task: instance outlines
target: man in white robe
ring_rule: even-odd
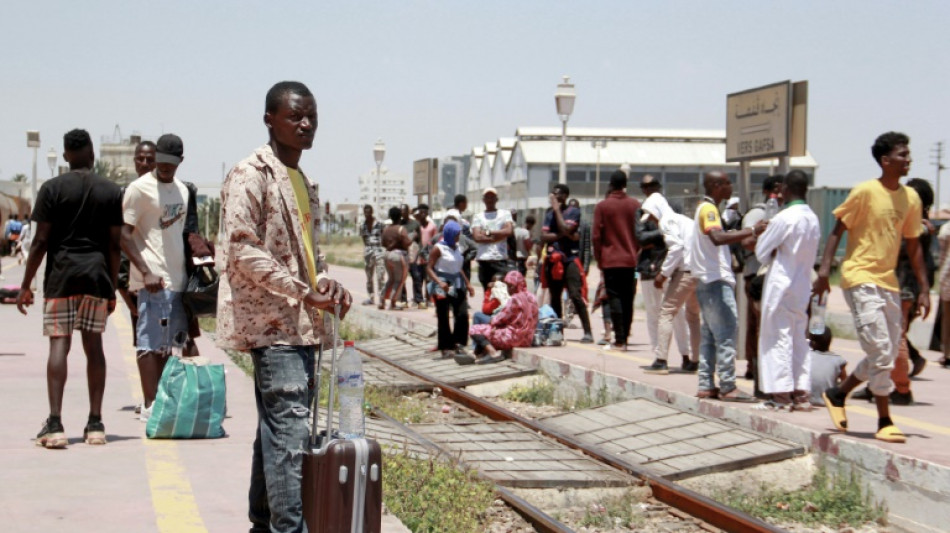
[[[770,221],[764,232],[757,238],[755,249],[757,260],[770,266],[764,282],[759,342],[759,372],[761,390],[771,396],[770,407],[787,410],[810,410],[809,345],[807,337],[807,311],[811,294],[811,276],[815,263],[820,238],[819,219],[805,202],[809,178],[802,172],[795,169],[785,177],[782,185],[785,208]]]

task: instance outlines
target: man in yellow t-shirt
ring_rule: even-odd
[[[921,227],[921,201],[916,192],[900,183],[900,178],[907,175],[911,161],[908,136],[900,133],[888,132],[878,137],[872,147],[872,155],[883,170],[880,178],[862,183],[853,189],[844,203],[835,209],[836,224],[827,242],[813,290],[816,295],[829,291],[828,278],[833,257],[844,231],[850,231],[843,263],[841,287],[853,315],[860,343],[866,355],[841,386],[826,390],[823,397],[836,428],[841,431],[848,430],[844,402],[849,393],[863,381],[868,381],[868,386],[875,399],[879,417],[876,438],[887,442],[905,442],[906,437],[893,423],[889,415],[889,396],[894,387],[891,377],[901,338],[901,309],[899,289],[895,269],[902,238],[906,239],[908,253],[921,290],[917,302],[925,318],[930,310],[929,286],[918,241]]]

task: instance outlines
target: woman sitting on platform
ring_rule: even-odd
[[[538,306],[534,296],[527,291],[525,280],[521,273],[515,270],[507,273],[504,279],[510,294],[509,302],[496,314],[492,317],[490,324],[472,325],[469,332],[475,345],[475,355],[460,354],[455,357],[457,363],[462,364],[476,363],[481,364],[497,362],[510,357],[512,348],[531,346],[538,319]],[[501,355],[497,354],[496,350],[501,350]]]

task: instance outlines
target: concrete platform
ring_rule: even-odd
[[[911,338],[931,364],[911,383],[916,405],[892,407],[892,417],[908,436],[906,444],[889,444],[875,440],[876,411],[870,403],[853,401],[847,405],[852,432],[842,434],[835,431],[825,410],[819,409],[809,413],[779,413],[755,411],[751,405],[732,404],[696,399],[696,375],[690,374],[652,375],[643,371],[652,361],[643,310],[637,309],[628,350],[623,352],[602,350],[598,346],[578,344],[582,331],[576,328],[566,330],[568,346],[520,349],[515,353],[515,361],[536,367],[555,378],[569,378],[593,391],[605,387],[612,393],[649,397],[686,409],[731,421],[745,427],[800,444],[830,461],[855,468],[862,473],[876,495],[887,500],[893,524],[908,531],[944,531],[950,520],[950,409],[950,372],[937,364],[940,353],[924,349],[928,344],[932,318],[914,324]],[[379,311],[375,307],[359,306],[350,320],[378,330],[394,327],[428,329],[436,325],[434,310]],[[357,303],[365,299],[365,275],[361,269],[331,266],[331,274],[351,290]],[[831,348],[847,360],[852,370],[864,355],[857,341],[837,338]],[[828,304],[830,319],[845,326],[851,320],[840,289],[833,289]],[[469,302],[473,309],[480,309],[482,294],[479,287]],[[602,320],[599,315],[591,318],[596,338],[600,336]],[[739,387],[751,393],[752,382],[739,378]],[[596,287],[598,275],[593,271],[588,281],[590,288]],[[745,372],[745,362],[738,362],[738,372]],[[670,361],[676,363],[680,357],[671,352]]]
[[[226,532],[248,531],[247,505],[252,445],[257,420],[252,381],[204,336],[197,341],[202,355],[226,366],[228,417],[223,424],[228,436],[214,440],[174,441],[146,440],[143,424],[132,411],[142,398],[131,340],[131,327],[126,308],[121,307],[111,318],[103,337],[108,369],[103,412],[109,443],[105,446],[88,446],[80,441],[89,408],[81,344],[76,336],[69,357],[70,365],[64,400],[63,421],[71,444],[64,450],[48,450],[34,446],[33,440],[48,412],[45,372],[49,343],[42,333],[42,308],[33,305],[26,317],[19,314],[14,305],[0,305],[0,403],[3,415],[0,427],[0,503],[0,522],[4,531],[26,532],[65,531],[105,533],[139,533]],[[23,268],[3,257],[3,284],[19,285]],[[383,531],[394,533],[409,532],[393,515],[384,515]]]

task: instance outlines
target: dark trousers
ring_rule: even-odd
[[[455,297],[448,296],[441,299],[436,299],[436,311],[438,327],[438,350],[455,350],[457,346],[466,346],[468,341],[469,320],[467,298],[467,292],[456,289],[460,294]],[[454,327],[450,328],[449,311],[454,315]]]
[[[483,289],[487,291],[487,286],[496,274],[506,275],[510,270],[509,263],[507,260],[498,260],[496,261],[478,261],[479,268],[478,277]]]
[[[636,289],[635,267],[620,267],[603,269],[604,281],[616,344],[626,344],[628,339],[633,318],[634,301]]]
[[[556,280],[549,278],[548,285],[551,292],[551,306],[559,318],[563,318],[563,313],[561,303],[562,292],[566,287],[570,298],[574,306],[575,312],[580,318],[585,335],[591,335],[591,328],[588,310],[582,296],[582,279],[580,269],[575,260],[564,264],[564,273],[561,280]]]
[[[425,275],[425,271],[426,265],[422,264],[414,264],[410,266],[410,275],[412,279],[413,295],[413,301],[416,303],[421,303],[425,301],[423,290],[423,282]]]

